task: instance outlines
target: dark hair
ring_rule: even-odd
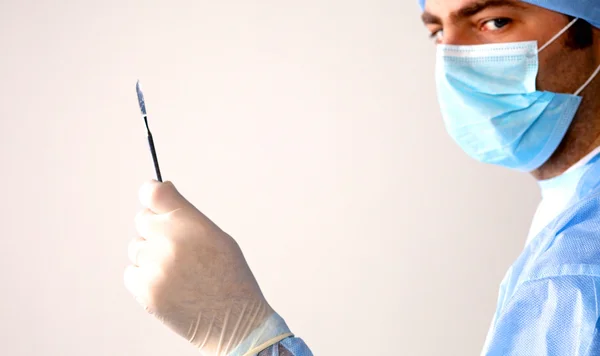
[[[583,49],[589,47],[593,44],[593,28],[591,24],[583,19],[579,19],[569,30],[566,45],[573,49]],[[568,16],[570,22],[576,17]]]

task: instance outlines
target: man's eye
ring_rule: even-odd
[[[495,19],[488,21],[485,22],[482,27],[482,30],[487,31],[497,31],[503,28],[512,22],[512,20],[507,18],[497,18],[499,19]]]
[[[430,36],[431,39],[437,42],[442,40],[443,36],[443,30],[439,30],[432,32]]]

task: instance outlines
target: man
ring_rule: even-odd
[[[482,354],[487,355],[600,355],[600,75],[600,0],[443,0],[421,0],[424,22],[437,44],[436,78],[439,102],[447,129],[456,142],[471,156],[479,161],[531,173],[539,180],[544,197],[534,219],[526,247],[502,282],[496,311]],[[147,310],[207,355],[313,355],[302,340],[293,336],[282,318],[273,311],[263,296],[235,241],[183,198],[170,183],[150,182],[142,187],[140,197],[147,209],[138,215],[136,222],[140,237],[130,244],[130,257],[133,263],[125,272],[126,285]]]

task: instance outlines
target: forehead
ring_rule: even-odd
[[[422,19],[425,24],[433,24],[447,21],[456,22],[471,17],[487,9],[499,8],[517,10],[522,13],[536,7],[520,0],[427,0],[424,11],[422,15]]]
[[[477,0],[425,0],[425,9],[440,9],[444,8],[451,9],[459,9],[462,7],[470,5],[470,4],[479,1]]]
[[[455,13],[459,12],[462,10],[473,8],[496,7],[505,6],[525,8],[532,5],[530,5],[520,0],[425,0],[425,11],[434,15],[443,17]]]

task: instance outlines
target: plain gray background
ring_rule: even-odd
[[[435,49],[420,22],[416,0],[194,1],[40,1],[4,0],[0,2],[0,167],[2,184],[0,270],[0,343],[3,355],[91,355],[197,355],[197,351],[145,314],[123,287],[122,274],[127,262],[127,244],[135,235],[133,219],[139,208],[136,191],[143,181],[153,178],[153,169],[135,94],[135,80],[141,79],[163,172],[194,204],[239,241],[264,293],[297,335],[305,339],[316,355],[478,355],[495,308],[498,286],[507,268],[521,251],[539,196],[535,181],[527,175],[479,164],[464,155],[446,134],[438,111],[433,78]]]

